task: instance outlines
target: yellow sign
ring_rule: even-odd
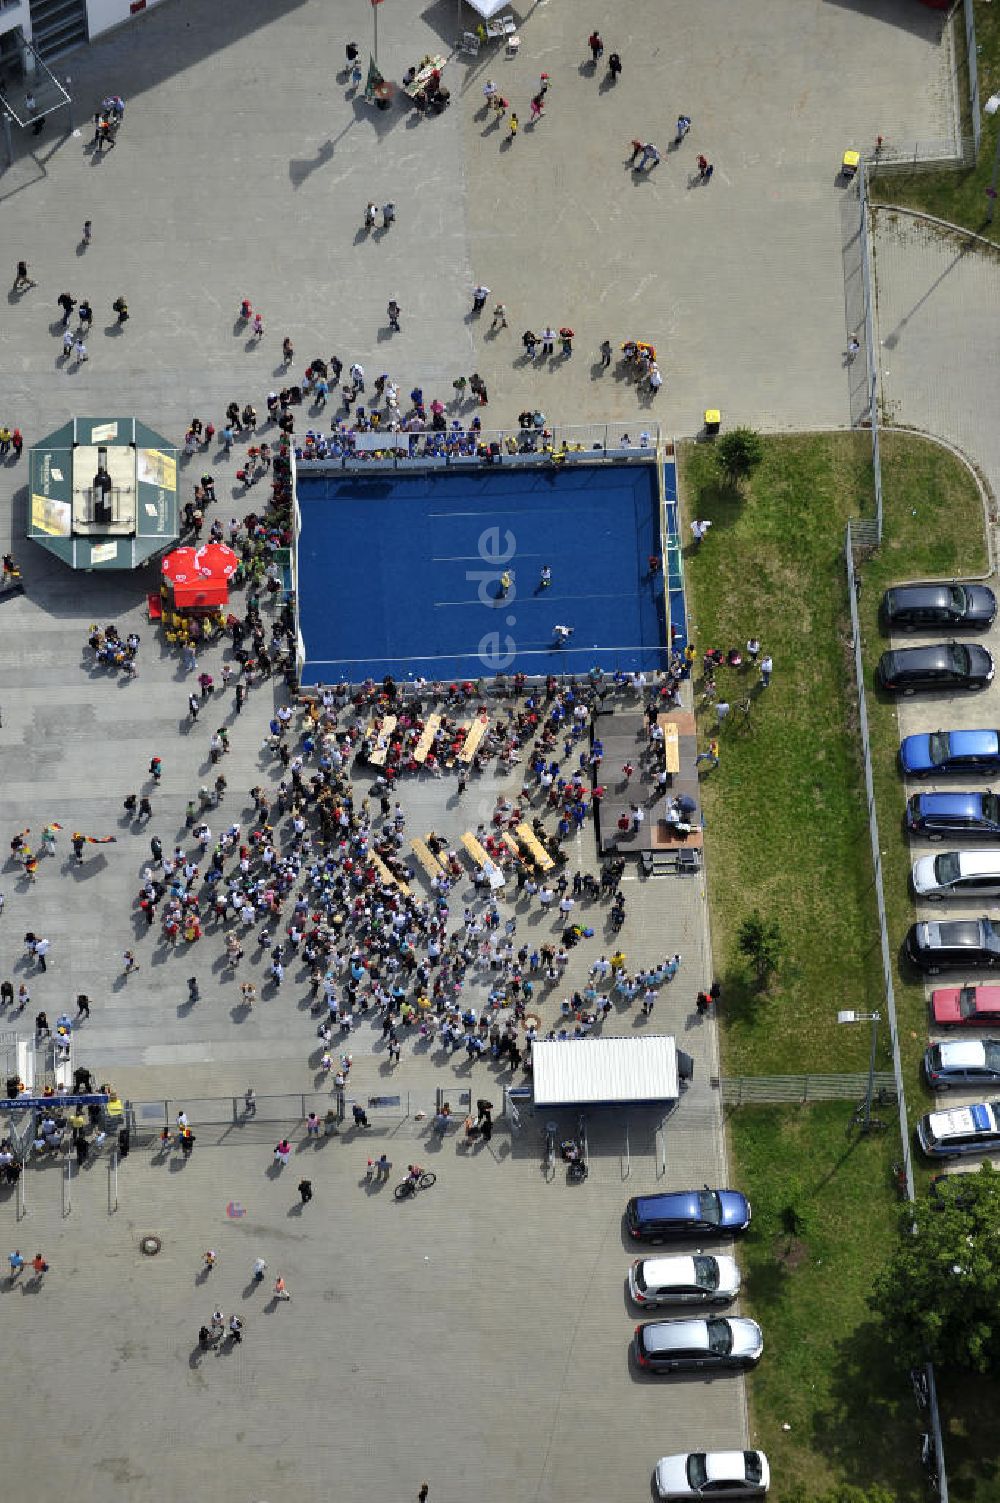
[[[32,493],[31,520],[32,529],[54,536],[67,537],[71,536],[71,503]]]
[[[136,473],[139,481],[172,491],[176,489],[176,477],[177,471],[176,460],[171,456],[153,449],[138,449]]]

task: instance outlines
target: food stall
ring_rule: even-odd
[[[150,597],[150,617],[162,616],[168,628],[167,635],[171,641],[209,638],[225,625],[230,581],[239,569],[239,558],[226,544],[211,542],[199,547],[182,547],[167,555],[162,562],[163,583],[159,597]],[[159,606],[158,614],[152,605],[155,600]]]

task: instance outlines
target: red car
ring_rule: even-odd
[[[977,1026],[1000,1027],[1000,986],[994,985],[968,986],[938,989],[933,991],[931,999],[932,1018],[935,1024],[942,1027],[963,1026]]]

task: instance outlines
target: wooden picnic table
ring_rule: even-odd
[[[376,870],[384,883],[396,886],[399,891],[405,896],[410,896],[410,889],[406,883],[395,877],[378,854],[370,851],[370,858]]]
[[[425,87],[435,69],[442,73],[448,60],[442,55],[425,55],[416,74],[409,84],[404,86],[404,91],[411,100]]]
[[[494,864],[488,853],[479,841],[470,831],[461,836],[461,845],[480,868]]]
[[[441,726],[442,716],[436,713],[428,717],[423,731],[413,752],[414,761],[421,765],[425,761],[437,732]]]
[[[522,822],[516,828],[517,837],[526,848],[542,871],[549,871],[554,869],[555,863],[538,839],[533,830],[527,823]]]
[[[424,840],[415,837],[411,842],[411,847],[418,861],[428,878],[433,879],[438,878],[445,874],[443,868]]]
[[[679,736],[677,723],[661,718],[660,722],[663,732],[663,743],[665,766],[667,773],[673,775],[678,774],[680,769],[679,754]]]
[[[516,841],[509,831],[505,831],[502,836],[503,842],[508,849],[515,858],[520,861],[522,859],[520,850]]]
[[[375,734],[373,729],[369,733],[374,735],[374,743],[370,758],[371,763],[381,766],[385,764],[390,740],[397,724],[397,716],[391,715],[383,719],[381,729]]]
[[[482,712],[473,724],[467,735],[458,759],[462,763],[467,764],[471,762],[486,733],[489,717],[486,712]]]
[[[456,748],[459,738],[463,738],[463,745],[473,727],[473,723],[468,721],[457,727],[449,745],[445,765],[450,769],[459,758],[459,752]]]

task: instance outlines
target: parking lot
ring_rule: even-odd
[[[982,692],[922,692],[898,698],[899,738],[941,730],[1000,729],[1000,687],[996,679]],[[926,979],[929,1043],[990,1036],[991,1030],[935,1028],[931,1015],[931,994],[935,989],[957,987],[969,982],[992,983],[999,979],[994,971],[966,971],[948,969]],[[935,922],[997,914],[1000,900],[951,895],[939,901],[915,900],[916,920]],[[996,622],[984,631],[920,631],[893,634],[883,645],[901,649],[950,640],[978,643],[990,650],[996,664],[1000,664],[1000,625]],[[941,777],[900,778],[900,819],[905,801],[912,793],[995,789],[996,777],[949,774]],[[915,837],[910,840],[911,860],[962,848],[986,851],[996,848],[1000,866],[1000,842],[964,839],[960,836],[947,836],[941,841]],[[955,1088],[937,1094],[936,1102],[939,1109],[962,1106],[994,1098],[996,1087]],[[949,1170],[974,1167],[980,1157],[942,1160],[940,1167]],[[999,1164],[1000,1155],[984,1155]]]
[[[40,1247],[52,1266],[43,1285],[3,1291],[9,1350],[40,1352],[47,1336],[52,1363],[37,1362],[22,1424],[9,1428],[5,1464],[9,1476],[36,1477],[43,1447],[46,1497],[68,1492],[85,1503],[211,1496],[223,1503],[294,1496],[301,1503],[410,1499],[426,1479],[434,1503],[644,1497],[657,1456],[675,1449],[740,1445],[744,1422],[741,1382],[701,1380],[636,1378],[627,1355],[636,1315],[628,1306],[624,1281],[633,1251],[624,1240],[621,1217],[628,1194],[657,1185],[652,1140],[635,1132],[631,1178],[624,1180],[620,1136],[592,1131],[593,1172],[583,1186],[568,1186],[561,1165],[549,1183],[541,1172],[541,1137],[528,1116],[516,1145],[500,1129],[489,1146],[468,1151],[451,1139],[433,1153],[409,1129],[394,1137],[301,1142],[286,1170],[271,1168],[273,1140],[265,1125],[247,1127],[235,1147],[198,1146],[188,1164],[136,1151],[121,1165],[118,1213],[108,1218],[106,1167],[99,1159],[70,1186],[71,1213],[65,1217],[58,1167],[30,1175],[29,1214],[16,1233],[27,1259]],[[682,1105],[667,1137],[670,1185],[712,1173],[711,1123]],[[242,1346],[198,1352],[198,1330],[216,1307],[247,1322]],[[391,1188],[418,1154],[438,1175],[436,1186],[401,1205]],[[367,1156],[384,1148],[395,1163],[388,1185],[375,1188],[364,1179]],[[303,1174],[314,1179],[316,1198],[302,1208],[295,1187]],[[270,1264],[263,1287],[254,1288],[249,1274],[257,1255]],[[276,1305],[270,1286],[280,1272],[293,1298]],[[157,1256],[143,1256],[139,1239],[152,1235],[163,1241]],[[200,1263],[209,1244],[220,1254],[207,1277]]]

